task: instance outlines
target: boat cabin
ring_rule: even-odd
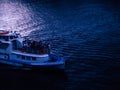
[[[13,51],[25,53],[34,54],[49,54],[50,52],[49,44],[48,43],[44,43],[41,41],[34,41],[27,39],[25,39],[21,38],[20,34],[15,32],[11,32],[2,30],[0,30],[0,49],[2,49],[6,50],[10,47],[11,50]]]

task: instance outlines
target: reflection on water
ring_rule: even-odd
[[[19,2],[2,2],[4,3],[0,3],[0,28],[3,29],[11,30],[15,31],[19,31],[23,34],[21,35],[28,35],[30,32],[36,30],[32,28],[35,26],[37,26],[35,21],[34,20],[34,15],[29,5],[28,4],[24,4],[23,2],[23,4]],[[38,23],[42,23],[44,22],[42,18],[39,19],[41,19],[41,22]],[[40,27],[36,27],[39,29],[42,29],[42,27],[38,28]],[[22,32],[23,30],[24,32],[24,33]]]

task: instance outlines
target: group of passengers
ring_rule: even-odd
[[[23,49],[22,47],[23,50],[21,51],[29,53],[42,54],[49,54],[50,52],[50,44],[48,43],[44,43],[41,41],[34,41],[28,40],[24,40],[23,43]]]

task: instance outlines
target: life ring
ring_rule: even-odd
[[[0,30],[0,34],[8,34],[10,32],[8,31]]]
[[[24,48],[23,47],[19,49],[21,50],[19,51],[24,52]]]
[[[40,51],[40,54],[44,54],[44,50],[42,48]]]

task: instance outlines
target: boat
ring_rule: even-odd
[[[32,40],[22,37],[21,37],[20,33],[13,31],[15,32],[4,30],[0,30],[0,63],[1,63],[12,66],[23,68],[40,69],[51,69],[49,70],[59,69],[64,70],[65,68],[65,60],[61,57],[57,56],[59,55],[53,54],[50,50],[50,44],[48,43],[44,43],[40,40],[41,41],[36,41]]]

